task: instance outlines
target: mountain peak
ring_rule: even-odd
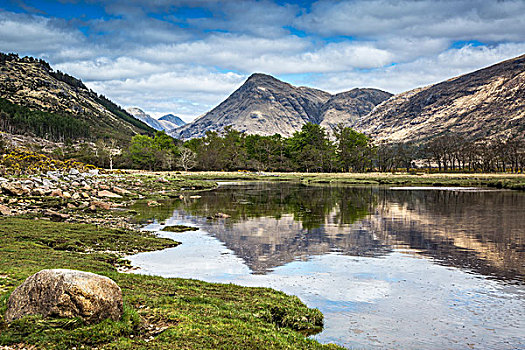
[[[286,137],[290,136],[308,122],[318,124],[323,121],[323,106],[333,97],[330,93],[320,90],[307,87],[297,87],[266,74],[254,73],[247,79],[245,83],[234,92],[223,102],[205,115],[186,125],[171,132],[174,137],[184,138],[203,137],[208,130],[221,131],[227,126],[231,126],[236,130],[251,134],[268,135],[279,134]],[[359,109],[358,115],[368,112],[378,103],[368,101],[366,98],[355,98],[348,105],[353,110]],[[337,104],[332,103],[331,113],[341,115],[339,110],[347,105],[341,102]],[[380,103],[391,95],[383,92],[384,96]]]
[[[280,81],[278,79],[270,75],[263,73],[253,73],[248,77],[247,81],[267,80],[276,80]]]
[[[134,116],[138,115],[142,116],[146,116],[147,114],[141,109],[137,107],[129,107],[125,109],[127,112]]]
[[[174,125],[171,128],[173,128],[182,126],[186,124],[181,118],[172,114],[167,114],[158,119],[161,122],[168,122]],[[170,129],[170,128],[166,128],[166,129]]]

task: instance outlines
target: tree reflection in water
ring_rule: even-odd
[[[261,274],[292,261],[333,252],[347,255],[380,257],[396,249],[411,249],[413,253],[430,257],[439,263],[471,270],[485,275],[508,280],[524,282],[525,234],[522,223],[525,212],[525,194],[518,192],[469,192],[441,190],[392,190],[380,187],[308,186],[292,183],[259,183],[220,186],[216,191],[201,193],[202,198],[165,201],[162,206],[152,208],[138,204],[134,208],[140,213],[139,218],[154,218],[161,222],[175,215],[184,215],[221,241],[248,265],[253,273]],[[231,217],[227,219],[214,219],[216,213],[225,213]]]

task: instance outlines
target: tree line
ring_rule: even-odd
[[[525,143],[523,138],[512,138],[507,140],[481,139],[470,141],[464,139],[461,135],[450,133],[437,137],[425,143],[404,142],[375,144],[371,138],[350,128],[340,125],[335,128],[332,138],[320,125],[307,123],[289,139],[278,134],[270,136],[248,135],[227,126],[222,132],[208,131],[204,137],[191,139],[184,142],[173,139],[163,132],[157,132],[154,137],[143,135],[134,136],[129,147],[121,153],[117,160],[117,166],[155,170],[171,170],[234,171],[238,170],[296,172],[324,172],[413,171],[417,169],[443,172],[523,172],[525,165]]]

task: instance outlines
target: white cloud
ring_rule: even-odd
[[[4,12],[0,12],[0,50],[4,52],[13,52],[20,53],[33,52],[47,57],[61,50],[66,47],[79,44],[83,39],[78,32],[67,27],[64,21],[48,19],[38,16],[24,15]]]
[[[0,50],[45,58],[56,68],[85,80],[88,86],[125,106],[137,106],[154,115],[172,113],[185,116],[189,119],[209,110],[229,95],[254,71],[285,77],[305,85],[336,92],[358,87],[377,87],[392,92],[399,92],[436,82],[522,54],[525,50],[525,1],[423,0],[317,1],[307,10],[298,5],[278,4],[270,0],[235,2],[201,1],[131,0],[123,1],[99,2],[108,14],[107,18],[68,20],[41,15],[22,14],[6,11],[0,13]],[[177,10],[182,6],[203,9],[202,14],[187,18]],[[456,41],[465,41],[467,46],[455,49],[450,46]],[[476,47],[467,44],[475,40],[489,45]],[[290,27],[305,31],[304,35]]]
[[[297,26],[310,32],[318,33],[326,35],[345,35],[370,38],[395,37],[424,37],[445,38],[449,40],[468,40],[491,41],[497,40],[520,41],[525,39],[525,2],[520,0],[498,1],[485,0],[444,1],[424,0],[418,1],[406,0],[394,1],[380,0],[358,1],[345,1],[337,2],[321,0],[313,4],[311,12],[300,17],[296,21]]]
[[[316,86],[334,93],[348,90],[354,87],[370,87],[382,89],[390,92],[397,93],[439,82],[456,76],[468,73],[517,56],[525,52],[525,43],[508,43],[490,47],[478,47],[468,46],[458,49],[447,50],[435,56],[422,58],[409,62],[392,66],[381,68],[364,73],[357,71],[342,73],[322,75],[316,82]]]

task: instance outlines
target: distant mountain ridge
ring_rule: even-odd
[[[321,108],[321,121],[320,125],[329,130],[333,130],[337,125],[342,124],[349,127],[354,127],[357,121],[362,117],[368,114],[379,104],[393,96],[392,94],[378,89],[363,88],[363,89],[356,88],[349,91],[336,94],[331,97]]]
[[[163,131],[169,131],[186,124],[182,119],[172,114],[168,114],[158,119],[153,118],[138,107],[130,107],[125,110],[132,115],[132,116],[148,125],[156,130]]]
[[[324,109],[325,104],[335,98],[330,93],[309,87],[296,87],[265,74],[255,73],[250,76],[243,85],[236,90],[224,101],[209,112],[186,125],[170,132],[175,137],[188,139],[186,138],[203,137],[208,130],[221,131],[225,126],[230,126],[239,131],[251,134],[268,135],[279,134],[286,137],[291,136],[308,122],[322,124],[326,114],[330,114],[330,119],[334,125],[338,123],[370,111],[376,105],[392,95],[376,89],[357,89],[347,97],[353,101],[347,103],[353,110],[339,111],[335,101],[331,101],[331,107]],[[368,94],[371,98],[369,101],[364,97]]]
[[[153,128],[157,130],[164,130],[164,128],[162,124],[139,108],[137,107],[128,107],[130,108],[126,108],[126,111],[134,117],[139,120],[143,122]]]
[[[168,122],[178,127],[182,126],[186,124],[181,118],[172,114],[167,114],[158,119],[159,121]]]
[[[298,88],[268,75],[256,73],[250,76],[244,84],[235,91],[224,101],[205,115],[186,125],[171,132],[174,137],[184,138],[203,137],[208,130],[219,131],[230,125],[235,129],[244,132],[263,135],[271,135],[278,133],[284,136],[290,136],[308,122],[319,123],[319,110],[323,103],[329,99],[331,95],[323,91],[304,87]]]

